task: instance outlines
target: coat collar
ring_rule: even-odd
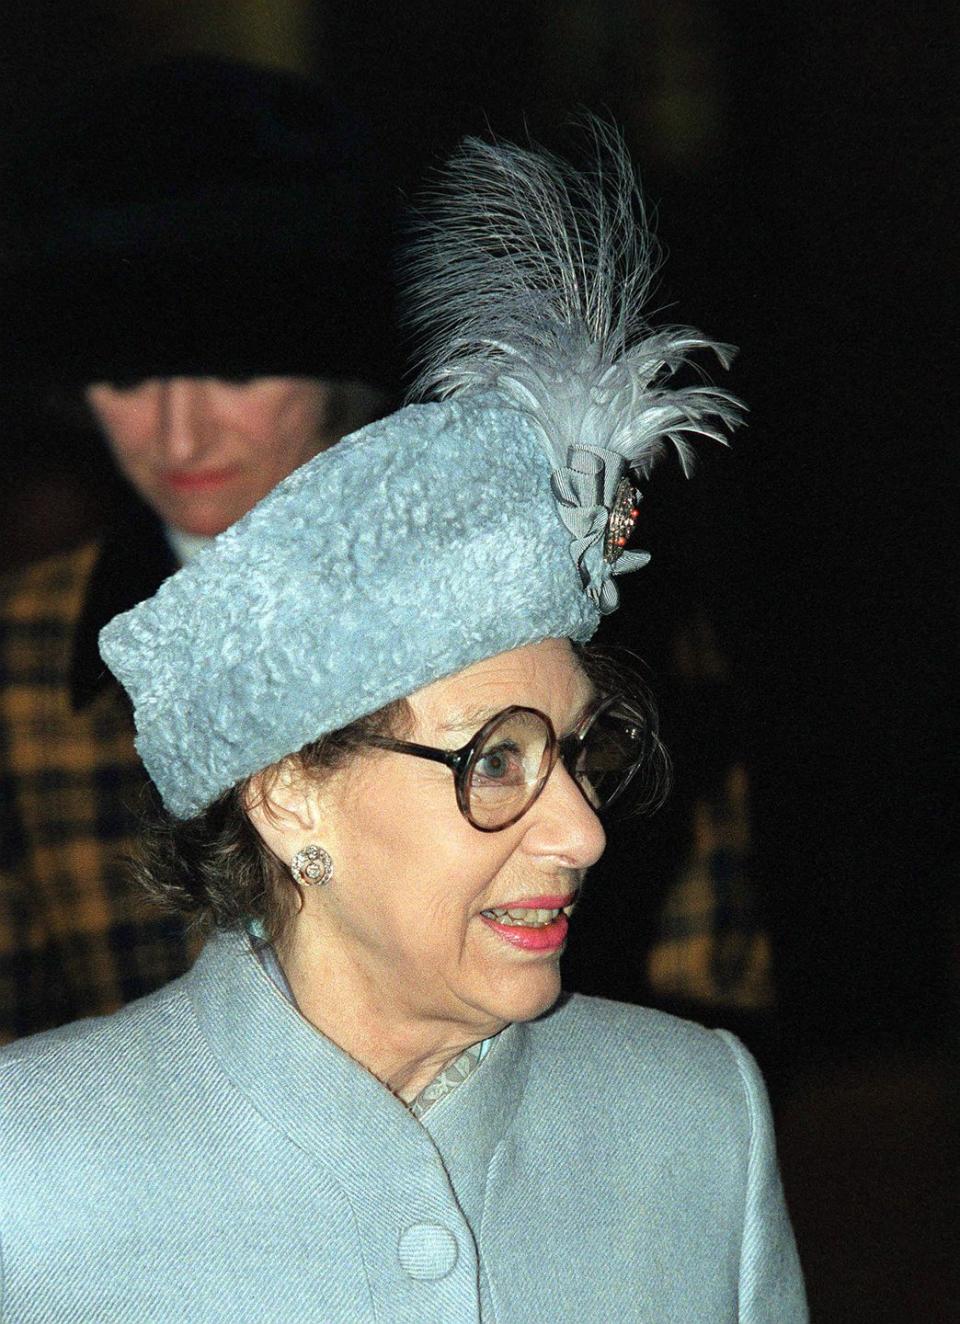
[[[525,1081],[527,1026],[513,1024],[501,1033],[480,1067],[461,1086],[427,1113],[422,1124],[376,1079],[306,1021],[265,973],[245,933],[233,931],[213,936],[185,980],[204,1038],[232,1083],[268,1122],[280,1128],[296,1145],[337,1170],[353,1188],[375,1202],[382,1197],[389,1166],[370,1158],[393,1155],[397,1173],[409,1175],[411,1166],[444,1164],[462,1208],[471,1222],[480,1215],[488,1167],[518,1105]]]
[[[132,493],[128,492],[119,502],[100,541],[100,549],[88,582],[81,612],[75,627],[70,663],[69,687],[72,706],[76,713],[87,707],[103,689],[116,684],[100,657],[98,649],[98,632],[117,614],[127,610],[154,593],[163,581],[178,568],[158,517]]]
[[[525,1024],[516,1022],[498,1035],[483,1062],[453,1093],[437,1103],[424,1115],[422,1122],[440,1151],[460,1205],[473,1227],[479,1229],[483,1212],[488,1174],[496,1151],[508,1133],[525,1087],[529,1061],[531,1029]]]

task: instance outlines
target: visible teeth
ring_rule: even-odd
[[[494,919],[498,922],[510,925],[529,927],[543,926],[554,921],[561,912],[555,909],[509,908],[511,909],[492,908],[481,912],[486,916]]]

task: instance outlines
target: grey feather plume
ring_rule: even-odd
[[[693,454],[690,438],[698,434],[726,444],[725,430],[739,423],[742,407],[733,395],[708,385],[670,388],[668,377],[698,351],[711,351],[726,368],[735,351],[688,328],[650,328],[642,314],[656,268],[656,246],[646,224],[635,172],[619,132],[592,118],[586,122],[594,147],[592,168],[581,172],[546,152],[467,139],[441,173],[432,193],[424,199],[423,227],[408,260],[410,323],[424,338],[425,364],[411,392],[412,399],[447,398],[492,390],[535,420],[558,466],[565,463],[571,447],[596,447],[620,453],[627,467],[645,475],[668,441],[676,448],[684,472],[689,472]]]

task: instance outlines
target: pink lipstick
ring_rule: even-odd
[[[500,937],[512,946],[523,950],[541,952],[556,952],[562,948],[566,940],[569,924],[567,917],[562,911],[555,919],[543,925],[532,926],[504,923],[486,914],[480,915],[483,922]],[[537,907],[547,909],[554,907]]]
[[[564,909],[572,905],[576,897],[576,892],[556,895],[540,895],[498,903],[496,909],[501,910],[524,909]]]

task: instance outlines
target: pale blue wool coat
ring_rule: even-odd
[[[575,995],[537,1023],[513,1025],[500,1035],[480,1068],[418,1122],[379,1083],[303,1020],[263,971],[244,934],[212,939],[188,975],[118,1013],[11,1045],[0,1054],[0,1225],[4,1324],[373,1324],[626,1324],[799,1323],[807,1318],[798,1264],[776,1169],[770,1118],[757,1068],[736,1040],[650,1011]]]

